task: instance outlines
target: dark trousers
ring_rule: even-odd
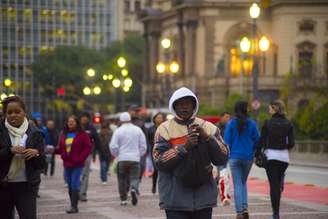
[[[157,181],[158,175],[158,171],[154,166],[154,170],[152,176],[152,187],[155,192],[156,190]]]
[[[53,176],[54,175],[55,167],[55,156],[53,153],[50,158],[49,162],[47,162],[44,172],[45,172],[45,175],[48,175],[49,166],[50,164],[50,176]]]
[[[18,182],[16,183],[8,183],[5,185],[0,185],[0,217],[4,219],[11,219],[13,215],[14,206],[18,213],[20,219],[36,219],[36,193],[30,185],[26,182]]]
[[[279,215],[279,209],[280,205],[281,193],[283,189],[284,179],[285,172],[288,166],[288,163],[275,160],[269,160],[266,169],[266,171],[268,178],[270,186],[270,193],[271,203],[274,215]]]
[[[203,209],[196,211],[183,211],[165,210],[165,211],[167,219],[211,219],[212,217],[212,208],[205,208],[207,209]]]
[[[127,193],[129,189],[133,189],[136,191],[138,191],[139,184],[139,180],[140,166],[139,162],[129,161],[121,161],[117,163],[118,167],[118,185],[120,196],[121,201],[123,201],[127,200]],[[130,184],[129,188],[128,186],[128,181]]]

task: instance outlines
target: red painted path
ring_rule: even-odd
[[[311,202],[312,203],[328,205],[328,188],[323,188],[311,185],[302,185],[290,183],[286,182],[285,185],[282,195],[283,198],[286,198],[299,201]],[[268,182],[264,180],[260,180],[252,178],[248,178],[248,191],[251,192],[260,194],[269,195],[269,186]]]

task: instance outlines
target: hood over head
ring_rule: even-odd
[[[120,114],[120,121],[123,122],[130,122],[131,121],[131,117],[129,113],[128,112],[124,112]]]
[[[196,115],[198,111],[199,107],[199,103],[197,98],[195,94],[189,89],[185,87],[182,87],[174,92],[171,97],[169,101],[169,109],[170,111],[176,118],[180,119],[177,115],[173,107],[174,102],[181,98],[189,96],[194,98],[196,103],[193,114],[191,118],[194,118]]]

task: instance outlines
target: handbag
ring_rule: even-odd
[[[266,168],[266,167],[268,161],[266,156],[264,152],[264,148],[262,148],[260,152],[255,156],[255,165],[261,168]]]

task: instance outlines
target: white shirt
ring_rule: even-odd
[[[131,123],[123,123],[119,128],[114,131],[110,144],[109,143],[111,154],[117,157],[117,161],[133,161],[140,162],[140,157],[146,153],[147,146],[146,142],[146,138],[143,132],[140,128],[136,126]]]
[[[278,150],[280,149],[265,149],[265,151],[264,152],[268,160],[276,160],[284,162],[289,163],[289,154],[288,149]]]

